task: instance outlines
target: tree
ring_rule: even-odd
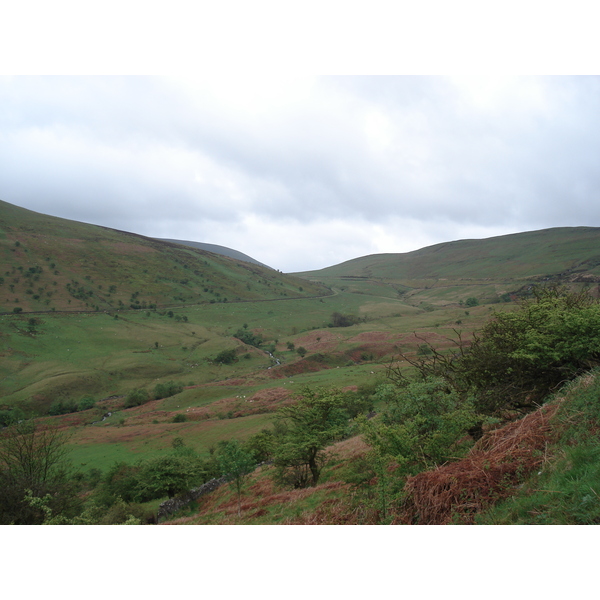
[[[296,351],[297,351],[298,355],[302,358],[307,354],[307,350],[303,346],[299,346],[301,347],[298,347]]]
[[[222,445],[217,458],[222,475],[228,479],[236,491],[238,499],[238,516],[241,516],[241,498],[242,490],[248,476],[256,468],[256,462],[252,453],[244,448],[238,440],[230,440],[226,444]]]
[[[223,350],[215,357],[214,362],[218,364],[231,364],[237,360],[236,351],[235,349],[226,349],[228,350]]]
[[[194,457],[176,453],[147,460],[143,462],[138,476],[139,488],[137,500],[141,502],[162,497],[166,495],[171,498],[190,489],[196,484],[203,481],[204,471],[202,462]]]
[[[449,387],[443,379],[430,377],[422,381],[413,382],[403,386],[385,384],[379,387],[374,399],[386,406],[379,419],[368,420],[362,419],[361,430],[367,443],[374,448],[378,456],[391,457],[400,467],[402,472],[411,473],[436,466],[458,455],[473,443],[466,434],[481,418],[475,412],[471,399],[464,399],[454,390]]]
[[[40,427],[32,421],[22,421],[3,430],[0,440],[0,524],[41,524],[44,519],[44,512],[29,503],[27,499],[28,492],[35,497],[50,495],[49,505],[55,515],[75,509],[77,502],[72,483],[68,479],[66,459],[68,435],[57,429]]]
[[[276,444],[273,461],[277,468],[278,478],[281,482],[297,488],[317,485],[322,469],[327,460],[325,449],[327,445],[343,437],[348,425],[348,416],[344,408],[344,398],[342,393],[336,390],[319,389],[316,392],[306,387],[295,404],[280,408],[276,416],[278,432],[276,439]]]
[[[416,367],[422,380],[430,376],[443,378],[449,386],[463,396],[472,394],[477,412],[490,415],[516,410],[524,413],[534,408],[563,383],[600,364],[600,303],[586,290],[578,292],[562,287],[551,287],[534,291],[533,297],[522,302],[517,312],[497,312],[473,338],[472,342],[466,343],[459,337],[456,351],[448,355],[433,348],[431,356],[415,360],[403,355],[406,360]],[[391,368],[390,373],[397,381],[406,380],[398,369]]]

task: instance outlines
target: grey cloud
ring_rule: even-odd
[[[460,233],[508,232],[562,225],[600,225],[599,183],[596,159],[600,150],[600,79],[596,77],[521,78],[493,91],[451,79],[430,77],[324,77],[273,96],[244,88],[253,82],[230,80],[224,92],[199,79],[191,85],[181,80],[138,77],[32,78],[0,79],[0,198],[34,210],[160,237],[210,235],[200,241],[231,246],[253,256],[252,249],[272,252],[255,241],[261,235],[247,231],[248,223],[269,223],[269,233],[291,247],[284,260],[298,269],[300,247],[307,263],[328,255],[327,234],[331,240],[331,258],[354,249],[321,225],[326,221],[351,223],[345,236],[381,228],[391,238],[400,222],[416,243],[444,241]],[[379,247],[362,236],[353,251],[369,253]],[[305,243],[311,232],[325,237],[311,250]],[[280,269],[276,254],[255,258]],[[235,230],[244,247],[222,237]]]

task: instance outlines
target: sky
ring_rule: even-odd
[[[231,247],[284,272],[318,269],[368,254],[411,251],[440,242],[564,226],[600,226],[600,78],[596,76],[545,77],[481,76],[215,76],[9,76],[0,78],[0,199],[38,212],[155,237],[197,241]]]
[[[34,211],[155,237],[197,241],[230,247],[284,272],[315,270],[368,254],[411,251],[437,243],[564,226],[600,226],[600,78],[562,62],[566,43],[578,49],[593,24],[578,14],[579,3],[570,5],[579,30],[567,36],[569,23],[563,12],[530,14],[518,3],[520,19],[530,16],[543,38],[537,44],[523,20],[515,24],[497,12],[498,29],[474,30],[469,19],[446,29],[441,26],[456,12],[456,7],[432,25],[427,1],[420,16],[427,27],[416,36],[404,22],[378,19],[375,30],[363,13],[347,7],[341,27],[339,10],[316,24],[297,13],[298,26],[283,33],[247,11],[236,24],[229,19],[227,2],[222,17],[237,37],[232,47],[203,23],[181,19],[170,34],[164,13],[139,12],[124,14],[143,22],[132,39],[124,23],[111,21],[110,13],[99,12],[87,46],[83,34],[67,22],[46,28],[46,19],[56,18],[56,7],[39,15],[33,48],[22,35],[0,40],[0,57],[10,48],[12,61],[0,62],[0,199]],[[523,48],[535,48],[557,60],[555,69],[528,60]],[[204,46],[191,54],[185,44],[198,26]],[[27,6],[12,20],[31,30],[32,22]],[[338,26],[339,46],[332,45],[326,18]],[[501,61],[512,47],[518,53],[507,69]],[[405,44],[392,54],[392,33]],[[267,68],[253,69],[249,63],[268,60]],[[389,59],[408,54],[410,59],[398,65]],[[224,60],[200,61],[210,51]],[[355,33],[361,28],[367,41],[359,45]],[[242,21],[253,18],[254,28],[243,29]],[[562,37],[543,25],[564,28]],[[369,5],[375,17],[382,2]],[[471,20],[477,7],[472,3],[467,6]],[[375,57],[364,51],[368,44],[376,49]],[[162,29],[163,35],[153,36],[152,26]],[[442,45],[432,45],[433,36],[442,38]],[[507,45],[507,27],[514,27]]]

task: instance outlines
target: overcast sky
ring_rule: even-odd
[[[39,212],[152,236],[205,242],[231,247],[284,272],[318,269],[372,253],[410,251],[439,242],[563,226],[600,226],[600,77],[253,76],[209,77],[0,77],[0,199]]]

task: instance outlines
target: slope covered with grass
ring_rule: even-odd
[[[600,275],[600,228],[584,227],[555,228],[495,237],[481,240],[461,240],[438,244],[407,253],[395,254],[378,254],[358,258],[317,271],[306,272],[297,274],[312,279],[337,277],[400,280],[483,278],[499,279],[504,278],[525,279],[587,274]]]
[[[201,303],[300,297],[328,294],[323,286],[280,273],[269,268],[190,247],[149,238],[135,234],[44,215],[0,201],[0,312],[24,311],[51,311],[137,309]]]

